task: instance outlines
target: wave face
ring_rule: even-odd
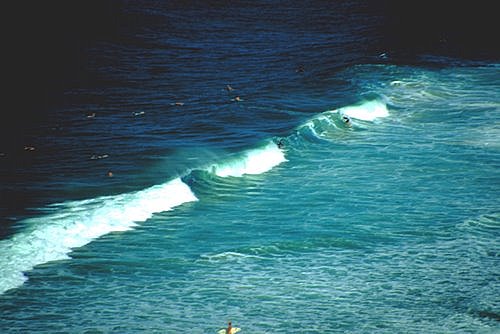
[[[374,99],[364,101],[351,105],[332,110],[325,111],[311,118],[301,125],[297,127],[296,132],[288,137],[287,141],[294,142],[300,147],[302,140],[313,142],[324,140],[338,140],[346,131],[363,129],[366,123],[372,123],[389,116],[389,110],[386,103],[381,99]]]
[[[0,252],[2,256],[0,260],[0,293],[19,286],[27,279],[23,273],[40,264],[69,258],[69,254],[74,248],[81,247],[98,238],[109,233],[126,231],[133,228],[138,222],[142,222],[150,218],[156,213],[170,210],[175,207],[185,203],[198,200],[187,185],[178,179],[133,193],[58,204],[51,207],[57,213],[32,219],[24,222],[29,227],[24,231],[7,240],[0,241]]]

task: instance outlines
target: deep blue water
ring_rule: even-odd
[[[500,71],[492,8],[483,6],[360,1],[320,2],[112,2],[36,4],[29,11],[21,5],[9,7],[11,33],[6,43],[7,80],[11,83],[5,95],[0,154],[0,333],[16,333],[215,333],[230,321],[244,333],[494,333],[500,331],[500,242]]]

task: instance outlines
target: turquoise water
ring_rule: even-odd
[[[387,64],[350,66],[335,74],[335,81],[350,83],[345,104],[334,103],[330,109],[307,114],[282,109],[280,115],[287,115],[297,123],[281,133],[233,150],[194,147],[166,156],[170,174],[149,187],[48,206],[39,214],[22,222],[16,234],[0,242],[0,303],[2,332],[67,333],[174,333],[188,330],[193,333],[214,333],[230,320],[245,333],[493,333],[499,331],[500,142],[499,67],[492,65],[428,68]],[[159,166],[145,167],[137,177],[148,181]],[[334,81],[325,91],[338,89]],[[341,116],[351,119],[347,125]]]

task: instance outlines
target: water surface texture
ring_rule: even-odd
[[[499,54],[488,22],[488,7],[480,13],[464,5],[457,8],[393,4],[389,1],[291,2],[122,2],[35,4],[36,15],[25,8],[12,8],[12,15],[24,18],[10,38],[12,70],[10,119],[2,124],[0,228],[0,333],[215,333],[230,321],[244,333],[494,333],[500,331],[500,79]],[[427,14],[427,24],[419,27],[411,14]],[[482,24],[459,25],[466,16]]]

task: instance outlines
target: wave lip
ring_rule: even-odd
[[[184,203],[198,200],[187,185],[182,182],[179,177],[169,182],[151,187],[140,191],[113,196],[99,197],[94,199],[70,202],[56,205],[57,213],[28,220],[30,228],[15,235],[10,239],[0,241],[0,294],[23,284],[27,279],[24,273],[43,263],[70,258],[69,253],[75,248],[84,246],[93,240],[108,233],[128,230],[133,228],[137,222],[148,220],[154,213],[167,211]]]
[[[209,167],[208,171],[215,174],[220,177],[226,177],[231,176],[236,177],[240,177],[247,174],[251,174],[253,175],[265,173],[283,162],[287,161],[284,153],[277,145],[271,142],[264,147],[246,151],[243,155],[221,164],[216,164]]]

